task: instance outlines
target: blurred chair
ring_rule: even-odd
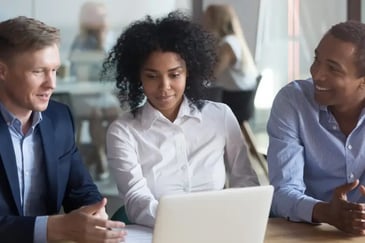
[[[266,155],[258,151],[255,139],[255,136],[252,131],[251,127],[248,122],[249,121],[243,121],[241,125],[241,129],[246,141],[248,145],[249,150],[251,154],[258,162],[264,171],[266,176],[268,176],[268,167],[266,157]]]
[[[254,134],[248,121],[254,114],[255,109],[254,102],[257,90],[261,81],[263,75],[259,75],[256,80],[256,86],[255,88],[250,95],[245,114],[245,120],[244,118],[241,124],[241,129],[249,148],[249,150],[252,156],[257,160],[264,171],[267,176],[268,174],[268,168],[267,164],[266,155],[261,153],[258,151],[256,143]]]

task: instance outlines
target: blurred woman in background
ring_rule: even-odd
[[[257,85],[258,72],[251,53],[246,42],[239,20],[235,11],[230,5],[209,5],[205,11],[203,19],[204,26],[210,31],[219,39],[218,54],[218,61],[214,71],[216,79],[216,85],[222,87],[223,91],[222,98],[222,102],[230,106],[241,125],[243,121],[249,120],[253,113],[253,98]]]

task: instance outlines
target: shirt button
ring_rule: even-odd
[[[351,150],[352,148],[352,146],[350,145],[348,145],[348,149]]]
[[[349,176],[350,179],[353,179],[354,178],[354,174],[352,172]]]
[[[182,167],[181,165],[181,170],[186,170],[187,169],[187,165],[183,165]]]
[[[335,126],[331,127],[335,130],[337,130],[337,126]]]

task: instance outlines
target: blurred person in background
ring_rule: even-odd
[[[79,74],[80,70],[77,69],[82,67],[82,65],[90,65],[85,72],[89,72],[84,75],[87,80],[79,80],[82,81],[99,80],[102,61],[115,42],[115,37],[112,31],[109,29],[107,17],[107,10],[106,6],[103,2],[95,1],[87,1],[81,6],[79,18],[79,23],[80,27],[78,35],[75,38],[71,46],[70,56],[71,68],[71,75],[76,76],[81,76],[82,79],[83,74]]]
[[[102,69],[102,63],[108,52],[115,43],[115,36],[108,26],[107,9],[105,3],[98,1],[87,1],[81,6],[79,19],[80,25],[80,31],[74,40],[71,49],[70,55],[71,71],[71,76],[76,76],[77,82],[87,82],[100,81],[100,73]],[[109,175],[105,153],[105,136],[107,127],[118,115],[119,110],[117,98],[111,93],[103,93],[96,97],[89,97],[77,100],[82,103],[74,105],[81,108],[75,110],[81,113],[89,112],[89,132],[91,139],[92,148],[84,150],[85,160],[89,168],[93,170],[94,179],[101,180],[107,179]]]
[[[218,61],[215,67],[214,72],[216,78],[215,85],[223,88],[222,98],[222,102],[227,104],[232,110],[240,124],[244,121],[248,121],[253,114],[253,100],[257,84],[257,79],[259,75],[253,58],[246,41],[237,15],[232,6],[224,4],[212,4],[207,7],[203,16],[203,23],[207,30],[211,31],[219,39],[218,50]]]

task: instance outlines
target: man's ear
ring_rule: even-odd
[[[7,71],[8,67],[6,63],[1,60],[0,61],[0,80],[5,80],[5,78]]]
[[[364,75],[361,79],[360,84],[360,89],[365,89],[365,77]]]

